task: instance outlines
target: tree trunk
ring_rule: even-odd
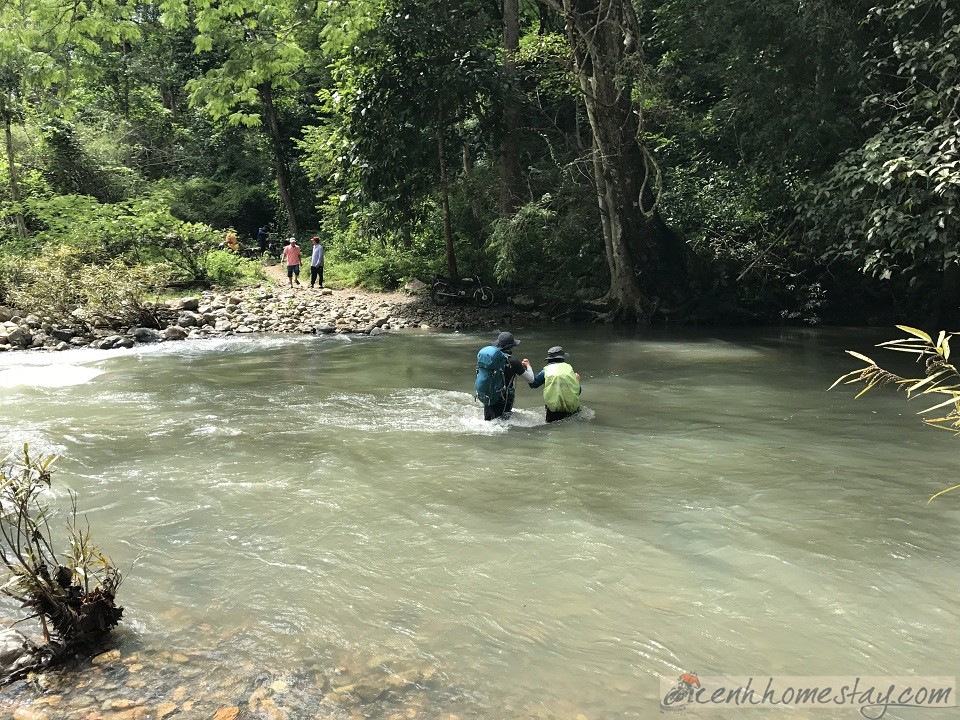
[[[444,238],[448,277],[458,277],[458,272],[453,243],[452,228],[446,167],[445,146],[443,135],[443,128],[438,124],[437,132],[438,144],[438,157],[442,196],[442,207]]]
[[[500,219],[507,219],[514,214],[519,204],[522,191],[522,182],[519,158],[518,129],[520,116],[517,99],[513,93],[513,82],[515,74],[515,59],[519,46],[519,25],[518,0],[502,0],[504,57],[503,70],[507,85],[507,91],[503,111],[503,137],[500,150],[501,180],[500,197]]]
[[[287,215],[292,236],[299,236],[299,228],[293,203],[289,190],[289,172],[286,164],[283,139],[281,136],[272,94],[272,87],[268,82],[259,87],[260,98],[263,105],[267,123],[267,128],[274,148],[275,170],[277,185],[282,204]]]
[[[610,297],[617,304],[615,316],[647,323],[660,302],[676,302],[682,278],[682,248],[656,212],[658,180],[652,159],[640,143],[641,125],[631,97],[634,84],[630,78],[639,76],[639,57],[635,49],[639,29],[629,0],[563,0],[563,12],[566,19],[568,39],[574,52],[575,67],[593,137],[594,173],[604,232],[605,247],[610,275]]]
[[[19,238],[27,238],[27,229],[24,216],[20,204],[22,199],[20,192],[17,168],[16,168],[12,135],[12,119],[11,112],[6,106],[0,109],[3,115],[4,121],[6,155],[8,166],[9,183],[11,199],[15,209],[14,215]]]

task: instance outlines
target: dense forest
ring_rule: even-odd
[[[409,279],[475,273],[570,318],[694,322],[953,322],[960,298],[960,13],[951,0],[330,0],[21,0],[0,5],[0,102],[5,148],[0,170],[0,304],[66,314],[93,302],[121,307],[131,297],[176,283],[232,284],[256,278],[257,263],[216,247],[231,228],[247,246],[265,223],[276,238],[321,236],[327,249],[327,274],[340,283],[394,289]]]

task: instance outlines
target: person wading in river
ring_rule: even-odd
[[[570,356],[559,345],[548,349],[545,368],[539,372],[529,384],[531,388],[544,387],[544,400],[546,411],[546,422],[550,423],[570,416],[580,409],[580,375],[574,371],[568,361]]]
[[[519,375],[529,383],[533,380],[533,373],[528,360],[519,361],[511,356],[511,349],[520,343],[510,332],[501,332],[493,344],[480,349],[477,358],[477,374],[475,384],[476,398],[484,404],[484,420],[488,421],[504,416],[508,417],[512,410],[515,396],[514,380]]]

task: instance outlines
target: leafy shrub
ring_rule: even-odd
[[[407,279],[415,276],[417,264],[412,258],[410,253],[388,247],[380,249],[377,254],[371,253],[350,261],[329,263],[325,256],[325,282],[331,281],[348,286],[355,286],[378,291],[396,289]],[[329,264],[333,266],[330,273],[326,273],[326,268]]]
[[[206,256],[222,239],[221,233],[206,224],[185,222],[173,216],[170,210],[170,197],[158,192],[151,196],[113,204],[99,202],[90,196],[68,195],[33,199],[28,203],[32,213],[43,227],[34,238],[35,245],[63,245],[72,247],[80,252],[74,261],[106,265],[119,258],[132,265],[163,263],[176,270],[174,276],[177,281],[189,283],[207,281]]]
[[[149,294],[158,291],[169,282],[171,268],[162,264],[150,266],[130,265],[116,258],[103,265],[86,262],[81,250],[67,246],[45,249],[37,258],[16,263],[8,260],[4,265],[1,283],[6,286],[7,299],[15,306],[28,313],[33,313],[63,325],[134,324],[142,321],[146,313],[145,303]]]
[[[215,249],[208,252],[204,258],[203,270],[207,279],[211,282],[226,288],[254,284],[260,281],[263,276],[260,263],[256,261],[243,258],[228,250]]]

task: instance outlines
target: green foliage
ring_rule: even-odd
[[[356,286],[375,291],[394,290],[401,286],[406,280],[419,274],[416,269],[420,266],[411,255],[393,248],[386,248],[375,254],[371,254],[346,262],[334,262],[330,273],[325,270],[325,283],[329,285],[332,281],[337,284]]]
[[[263,87],[268,86],[274,91],[296,91],[299,86],[302,68],[312,59],[302,44],[307,38],[305,31],[312,19],[313,7],[291,0],[276,0],[266,3],[256,0],[232,0],[228,2],[215,2],[211,0],[195,0],[191,3],[196,31],[194,42],[197,53],[218,52],[217,62],[200,77],[191,78],[187,84],[193,103],[202,106],[211,117],[235,125],[257,127],[262,124],[261,108]]]
[[[494,222],[487,246],[487,253],[493,260],[493,274],[498,283],[521,287],[525,290],[565,304],[573,304],[575,290],[590,290],[594,298],[603,294],[606,269],[602,246],[595,228],[590,226],[594,219],[575,205],[565,204],[547,193],[537,201],[521,205],[512,217]]]
[[[101,202],[118,202],[129,196],[131,188],[124,182],[122,176],[130,172],[125,168],[118,170],[116,164],[110,169],[105,168],[81,143],[72,125],[62,121],[53,120],[41,130],[48,155],[45,164],[45,174],[52,190],[61,195],[89,195]]]
[[[432,207],[428,202],[410,212],[420,219],[415,223],[398,224],[390,208],[377,203],[372,203],[364,208],[339,215],[340,224],[336,242],[333,247],[326,246],[325,265],[325,279],[340,285],[354,285],[376,290],[392,290],[413,278],[428,278],[435,273],[442,243],[440,236],[428,221]]]
[[[865,142],[845,153],[823,182],[813,187],[805,216],[821,238],[830,243],[834,254],[855,260],[865,272],[886,278],[905,273],[914,274],[929,268],[941,269],[960,259],[956,243],[960,233],[960,14],[955,6],[936,0],[887,0],[872,9],[867,21],[877,37],[861,67],[871,90],[861,107],[871,133]]]
[[[513,74],[503,72],[502,22],[495,2],[423,0],[359,0],[313,4],[290,0],[163,0],[155,4],[26,0],[0,7],[0,116],[10,120],[19,189],[17,201],[5,156],[0,168],[0,301],[30,258],[50,245],[74,247],[86,267],[164,263],[177,282],[248,282],[248,268],[214,252],[222,227],[234,227],[247,246],[260,226],[318,207],[321,233],[332,245],[327,274],[337,282],[388,288],[444,270],[439,147],[443,143],[454,244],[460,267],[543,296],[570,299],[572,289],[603,294],[609,283],[590,156],[592,133],[560,14],[530,5],[521,7],[521,39]],[[909,305],[934,283],[933,275],[956,258],[960,218],[960,127],[958,117],[958,20],[955,5],[935,0],[773,0],[761,8],[722,0],[654,0],[639,4],[642,49],[613,81],[638,102],[639,136],[662,167],[665,184],[659,207],[672,233],[689,247],[687,293],[709,308],[735,308],[752,318],[811,320],[858,305],[875,307],[880,288]],[[500,145],[505,101],[516,103],[521,197],[513,217],[500,218]],[[289,169],[288,194],[276,187],[282,165]],[[919,290],[900,297],[908,281]]]
[[[302,146],[306,151],[308,171],[314,179],[331,178],[340,201],[391,203],[396,214],[437,187],[439,171],[438,145],[442,138],[450,165],[458,154],[462,138],[457,125],[481,109],[485,100],[498,92],[499,76],[495,56],[484,46],[492,26],[487,6],[477,2],[451,4],[437,0],[390,0],[374,26],[360,34],[350,56],[334,65],[335,89],[321,93],[322,110],[330,114],[325,123],[308,128]]]
[[[165,194],[171,198],[170,213],[176,217],[189,222],[206,224],[215,227],[228,227],[235,226],[245,228],[247,235],[252,235],[255,228],[263,224],[264,208],[273,206],[272,198],[262,185],[236,178],[221,181],[205,177],[197,177],[181,183],[168,182],[163,185]]]
[[[169,267],[159,264],[148,266],[132,265],[115,258],[101,265],[97,253],[90,254],[83,249],[63,245],[48,247],[34,258],[17,263],[9,258],[2,269],[7,300],[20,309],[66,326],[120,324],[130,325],[139,324],[147,315],[145,304],[150,293],[155,293],[168,284],[170,277]]]
[[[263,278],[263,273],[259,262],[243,258],[231,251],[215,249],[208,251],[204,259],[203,268],[203,273],[206,279],[213,283],[225,288],[256,284]]]

